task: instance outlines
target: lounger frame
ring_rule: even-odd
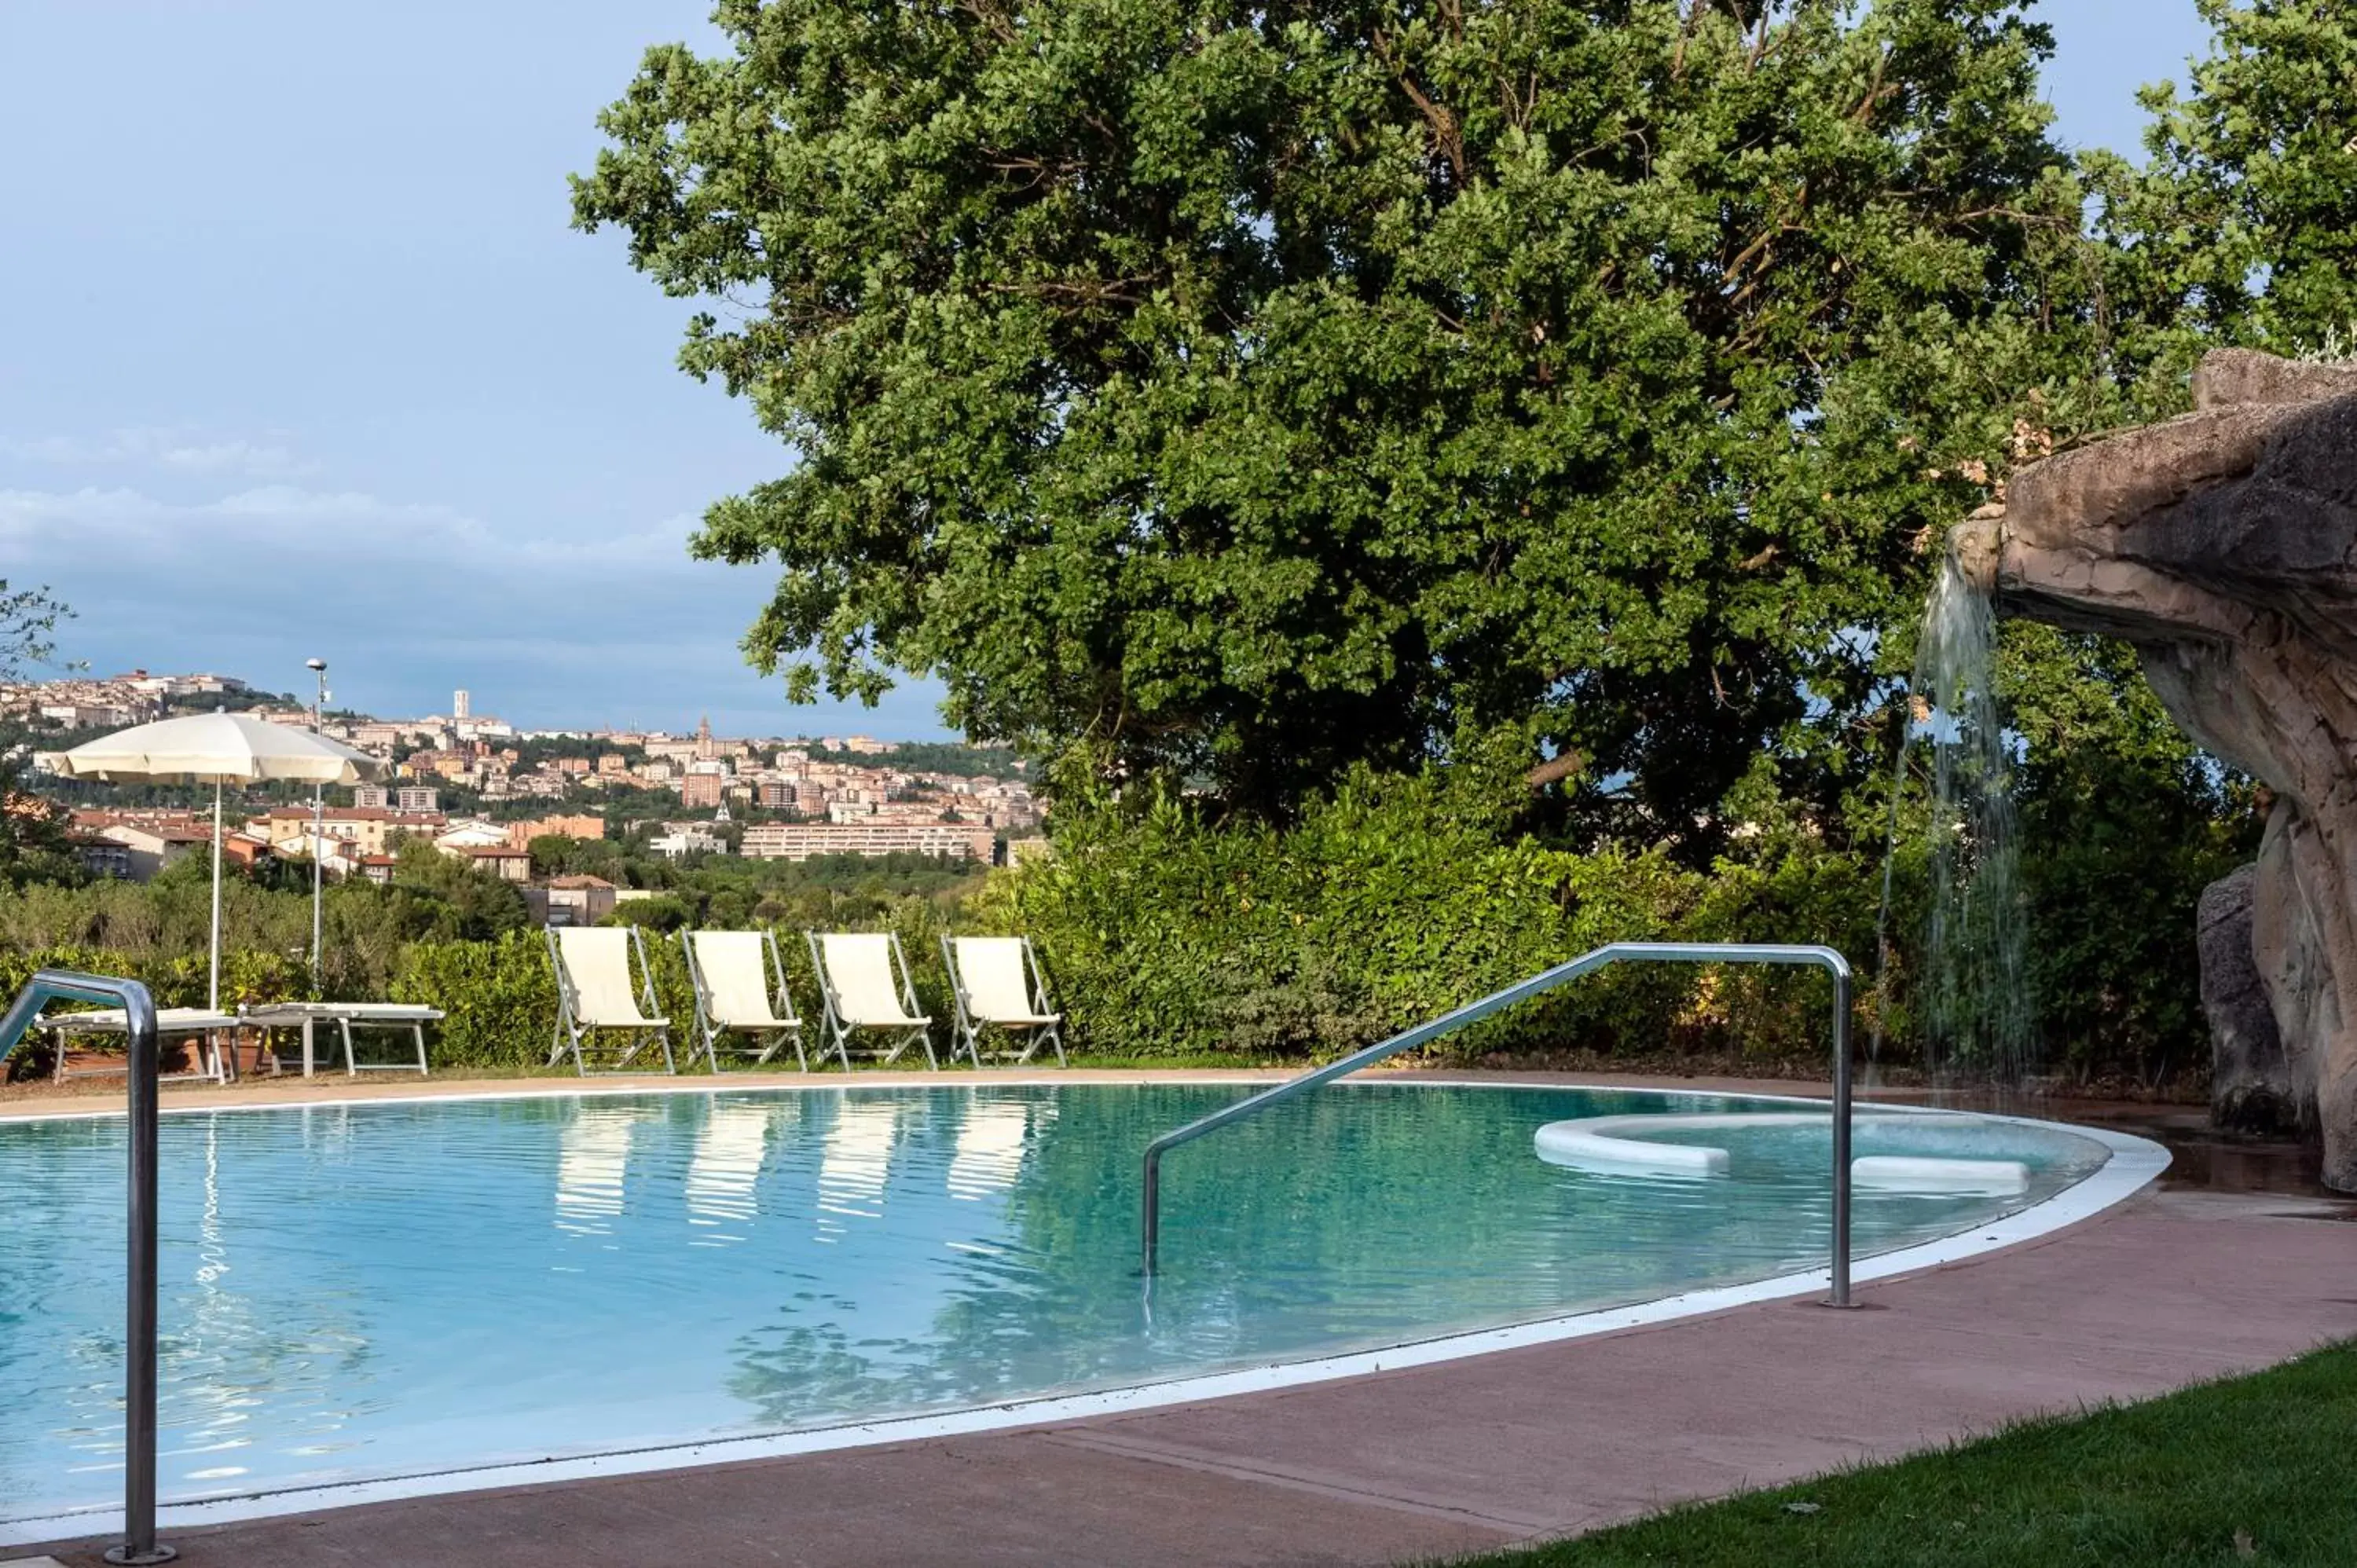
[[[784,1010],[780,1027],[768,1028],[720,1022],[711,1007],[711,990],[697,955],[694,937],[701,933],[683,928],[679,935],[694,995],[696,1036],[691,1043],[691,1054],[699,1042],[710,1070],[716,1075],[720,1070],[718,1047],[723,1036],[742,1034],[753,1036],[746,1046],[731,1045],[731,1055],[753,1056],[755,1066],[766,1065],[789,1040],[793,1045],[802,1071],[811,1070],[802,1034],[802,1022],[793,1004],[774,930],[759,929],[770,995]],[[771,1036],[764,1047],[760,1042],[764,1035]]]
[[[207,1082],[223,1086],[236,1078],[235,1049],[222,1050],[221,1035],[234,1035],[239,1021],[231,1015],[210,1014],[202,1025],[159,1017],[158,1042],[178,1039],[190,1042],[190,1068],[181,1072],[158,1075],[157,1083]],[[53,1083],[83,1078],[128,1076],[127,1050],[124,1066],[67,1067],[70,1045],[93,1036],[124,1036],[127,1027],[112,1022],[92,1023],[86,1014],[69,1013],[43,1016],[36,1024],[48,1033],[55,1054],[50,1076]]]
[[[626,975],[626,983],[637,997],[646,1022],[624,1025],[587,1023],[580,1018],[580,999],[562,952],[557,927],[544,928],[544,935],[558,984],[559,1010],[547,1066],[555,1066],[570,1050],[579,1077],[591,1075],[582,1047],[584,1040],[598,1029],[628,1031],[638,1036],[604,1073],[621,1073],[646,1046],[648,1034],[661,1046],[666,1073],[677,1074],[670,1036],[668,1020],[663,1017],[654,989],[652,972],[640,927],[630,926],[624,962],[636,961],[636,979]]]
[[[347,1076],[371,1072],[411,1072],[430,1077],[425,1025],[442,1021],[445,1014],[431,1007],[398,1004],[300,1002],[249,1005],[241,1010],[242,1015],[264,1032],[298,1028],[304,1036],[302,1060],[304,1075],[310,1076],[317,1065],[314,1036],[317,1024],[334,1024],[339,1032]],[[415,1060],[359,1061],[354,1031],[372,1029],[391,1033],[408,1031]],[[283,1070],[285,1059],[273,1050]]]
[[[829,1037],[821,1049],[833,1048],[848,1069],[848,1042],[854,1031],[864,1028],[898,1032],[899,1038],[888,1050],[863,1051],[863,1055],[880,1057],[882,1065],[890,1066],[912,1045],[922,1045],[930,1069],[938,1070],[940,1064],[930,1038],[930,1019],[923,1015],[914,989],[912,972],[897,932],[886,932],[896,989],[907,1015],[916,1022],[906,1026],[891,1023],[853,1023],[845,1019],[834,981],[826,962],[820,932],[806,929],[804,933],[821,991],[823,1024]]]
[[[1053,1017],[1053,1021],[1042,1024],[1009,1024],[1001,1026],[1029,1031],[1029,1040],[1020,1052],[993,1051],[994,1058],[1010,1058],[1017,1065],[1028,1064],[1044,1045],[1052,1045],[1060,1066],[1069,1066],[1061,1036],[1061,1017],[1054,1015],[1035,945],[1027,935],[1015,939],[1020,942],[1028,985],[1028,1001],[1034,1014]],[[973,1004],[952,936],[945,933],[940,939],[943,963],[951,980],[957,1033],[951,1045],[953,1063],[961,1046],[978,1071],[983,1064],[982,1030],[997,1022],[981,1017]]]

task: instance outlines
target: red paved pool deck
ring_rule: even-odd
[[[1860,1311],[1788,1302],[1394,1373],[1037,1429],[608,1479],[393,1502],[193,1530],[167,1530],[188,1568],[385,1564],[441,1568],[635,1568],[709,1564],[1045,1565],[1372,1564],[1415,1562],[1591,1528],[1659,1508],[1937,1444],[2030,1413],[2145,1396],[2277,1360],[2357,1330],[2357,1230],[2346,1207],[2267,1195],[2149,1190],[2101,1218],[2013,1250],[1862,1288]],[[49,1549],[70,1564],[96,1564],[99,1542]]]

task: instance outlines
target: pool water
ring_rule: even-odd
[[[1145,1084],[800,1090],[433,1101],[169,1114],[162,1125],[161,1495],[168,1501],[813,1427],[1343,1353],[1821,1267],[1828,1246],[1827,1126],[1726,1130],[1731,1174],[1711,1181],[1584,1174],[1536,1159],[1531,1135],[1544,1122],[1587,1115],[1774,1108],[1730,1097],[1372,1082],[1308,1095],[1174,1153],[1165,1162],[1162,1269],[1148,1300],[1138,1276],[1138,1157],[1147,1139],[1249,1092],[1251,1086]],[[123,1124],[117,1118],[0,1123],[0,1520],[120,1499]],[[2029,1165],[2031,1190],[2015,1198],[1858,1193],[1854,1232],[1860,1255],[1947,1236],[2050,1197],[2104,1164],[2102,1146],[2053,1129],[1964,1118],[1863,1124],[1857,1154],[1977,1152]]]

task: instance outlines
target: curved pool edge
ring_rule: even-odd
[[[1049,1395],[953,1411],[774,1434],[652,1445],[594,1455],[449,1468],[392,1477],[264,1490],[158,1506],[159,1528],[169,1530],[418,1498],[646,1474],[1076,1422],[1422,1367],[1519,1348],[1571,1341],[1765,1303],[1792,1299],[1830,1288],[1829,1268],[1813,1268],[1760,1280],[1361,1351],[1079,1394]],[[2089,1220],[2131,1197],[2162,1174],[2171,1160],[2164,1146],[2132,1133],[2032,1117],[1880,1103],[1872,1109],[1928,1115],[1970,1114],[1979,1119],[2061,1131],[2104,1147],[2104,1165],[2043,1202],[1947,1237],[1854,1260],[1854,1284],[1894,1278],[2022,1245]],[[169,1108],[174,1112],[302,1109],[306,1107],[647,1092],[638,1086],[571,1088],[559,1083],[548,1087],[430,1096],[360,1097]],[[105,1509],[0,1520],[0,1549],[73,1541],[121,1530],[120,1509]],[[1420,1076],[1351,1079],[1351,1087],[1420,1085],[1506,1089],[1616,1090],[1611,1083],[1539,1084]],[[1643,1091],[1825,1106],[1822,1098],[1699,1089]],[[974,1088],[1074,1081],[1056,1073],[964,1078]],[[705,1079],[658,1090],[675,1093],[770,1089],[770,1085]],[[859,1087],[856,1079],[791,1080],[774,1087],[788,1092]],[[1125,1074],[1121,1081],[1174,1081],[1178,1075]],[[0,1123],[48,1118],[0,1115]]]

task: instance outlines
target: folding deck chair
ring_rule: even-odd
[[[736,1054],[755,1055],[755,1065],[765,1064],[790,1040],[803,1071],[809,1070],[800,1019],[793,1007],[773,932],[767,931],[683,930],[680,937],[695,997],[697,1036],[712,1072],[718,1073],[717,1047],[723,1035],[750,1036],[743,1047],[731,1047]]]
[[[922,1044],[930,1068],[940,1066],[930,1039],[930,1017],[920,1013],[908,962],[897,936],[891,933],[805,933],[820,983],[829,1042],[847,1066],[847,1040],[856,1029],[876,1029],[900,1036],[888,1052],[874,1052],[888,1066],[912,1045]]]
[[[1037,953],[1028,937],[944,937],[941,939],[943,959],[950,976],[956,1012],[956,1025],[966,1053],[979,1070],[982,1064],[981,1032],[985,1026],[1028,1033],[1028,1040],[1020,1053],[998,1052],[993,1055],[1012,1056],[1018,1064],[1028,1062],[1043,1045],[1053,1045],[1060,1065],[1068,1065],[1060,1036],[1061,1015],[1051,1011]],[[960,1045],[953,1038],[952,1051],[953,1061]]]
[[[661,1047],[667,1072],[676,1073],[666,1017],[661,1016],[642,937],[637,927],[551,927],[545,930],[559,990],[559,1012],[548,1065],[554,1066],[570,1050],[579,1075],[588,1075],[581,1044],[595,1030],[620,1030],[637,1036],[607,1070],[619,1072],[645,1047],[650,1034]],[[632,964],[635,956],[638,980],[633,983]]]

